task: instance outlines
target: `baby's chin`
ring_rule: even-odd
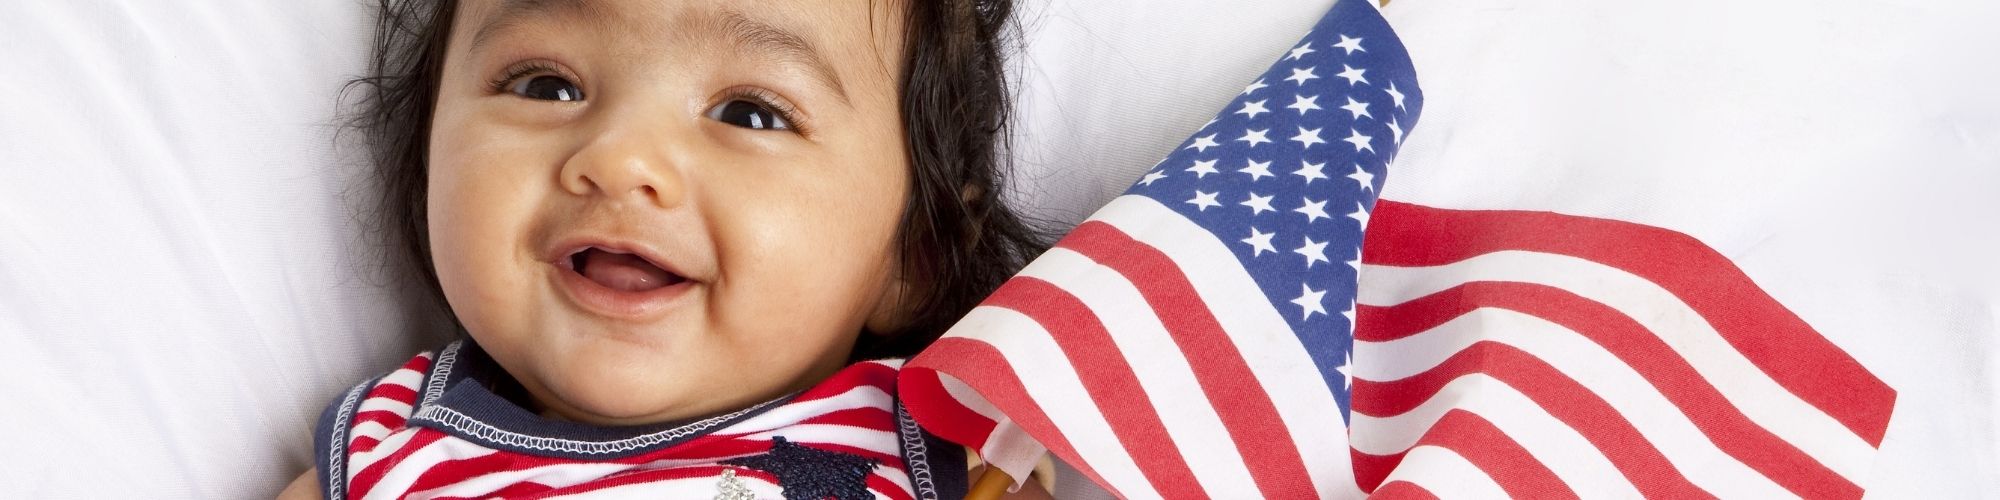
[[[759,384],[713,373],[688,373],[676,369],[690,367],[634,366],[599,360],[561,369],[556,373],[539,373],[531,376],[539,382],[528,387],[545,417],[604,426],[644,425],[695,420],[729,413],[784,395],[789,387],[762,388]],[[516,374],[527,386],[529,379]]]

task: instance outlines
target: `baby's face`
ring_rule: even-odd
[[[908,185],[897,89],[902,41],[901,2],[860,0],[718,1],[463,0],[455,17],[433,123],[427,208],[434,264],[450,306],[477,342],[524,385],[548,415],[601,424],[638,424],[704,416],[739,408],[809,386],[841,367],[863,325],[895,318],[896,232]]]

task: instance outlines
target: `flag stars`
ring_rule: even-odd
[[[1335,75],[1348,80],[1350,86],[1362,83],[1369,83],[1368,80],[1364,77],[1365,69],[1361,69],[1353,68],[1343,64],[1343,71]]]
[[[1200,152],[1205,153],[1206,148],[1219,146],[1215,139],[1218,134],[1212,134],[1202,137],[1197,137],[1192,144],[1183,149],[1194,149]]]
[[[1392,134],[1392,140],[1396,145],[1401,143],[1404,132],[1393,116],[1387,123],[1387,125]]]
[[[1315,144],[1323,144],[1327,143],[1319,136],[1323,129],[1318,128],[1309,130],[1298,126],[1299,134],[1289,139],[1303,144],[1301,149],[1308,149]]]
[[[1352,377],[1352,353],[1350,352],[1344,354],[1344,359],[1343,363],[1334,369],[1343,376],[1344,386],[1347,390],[1351,390]]]
[[[1349,326],[1354,325],[1356,318],[1358,303],[1351,301],[1349,307],[1340,313],[1347,319]]]
[[[1248,194],[1248,198],[1239,205],[1253,209],[1253,216],[1268,211],[1275,211],[1271,204],[1274,196],[1260,196],[1253,192]]]
[[[1391,81],[1385,92],[1390,95],[1396,108],[1400,110],[1405,109],[1404,105],[1405,101],[1405,95],[1401,92],[1397,90],[1394,83]]]
[[[1357,130],[1351,129],[1351,135],[1343,140],[1353,145],[1357,153],[1364,150],[1373,152],[1371,139],[1373,137],[1361,134]]]
[[[1302,320],[1309,320],[1314,312],[1324,315],[1327,313],[1322,303],[1326,292],[1313,290],[1309,286],[1302,283],[1302,294],[1289,302],[1303,307]]]
[[[1141,185],[1150,186],[1150,184],[1168,176],[1157,169],[1145,175],[1139,183]]]
[[[1296,68],[1292,69],[1292,75],[1284,79],[1287,81],[1294,81],[1299,85],[1303,86],[1308,80],[1319,78],[1314,72],[1315,67],[1302,68],[1304,69]]]
[[[1308,225],[1320,218],[1331,218],[1324,208],[1328,202],[1324,200],[1315,202],[1309,199],[1302,199],[1302,205],[1293,211],[1303,214],[1308,217]]]
[[[1242,108],[1235,112],[1237,114],[1244,114],[1251,119],[1255,119],[1258,114],[1270,112],[1265,106],[1268,99],[1251,102],[1246,102]]]
[[[1345,55],[1351,55],[1355,52],[1360,51],[1366,51],[1361,45],[1362,38],[1353,38],[1349,37],[1344,34],[1339,34],[1340,41],[1332,46],[1345,50]]]
[[[1344,262],[1359,274],[1361,262],[1360,250],[1357,246],[1355,256],[1349,260]]]
[[[1302,117],[1308,110],[1318,110],[1323,109],[1316,103],[1318,96],[1295,95],[1295,102],[1285,107],[1287,108],[1297,110]]]
[[[1196,173],[1198,179],[1205,178],[1206,175],[1220,172],[1215,167],[1217,160],[1205,160],[1194,162],[1193,166],[1185,170]]]
[[[1199,211],[1205,211],[1206,208],[1213,207],[1218,207],[1221,205],[1216,199],[1217,193],[1213,192],[1204,192],[1197,190],[1194,197],[1186,202],[1197,206]]]
[[[1249,146],[1253,148],[1259,144],[1273,142],[1267,138],[1268,129],[1262,129],[1260,130],[1250,130],[1242,137],[1235,140],[1239,141],[1248,142]]]
[[[1291,173],[1300,176],[1304,178],[1303,184],[1310,185],[1313,180],[1330,178],[1324,172],[1324,163],[1318,163],[1302,162],[1301,168]]]
[[[1374,188],[1373,183],[1374,175],[1366,171],[1359,163],[1354,165],[1354,172],[1345,176],[1356,181],[1360,188],[1372,192]]]
[[[1251,84],[1247,86],[1241,94],[1246,96],[1251,94],[1258,90],[1268,87],[1269,85],[1265,84],[1264,80],[1260,78]]]
[[[1298,60],[1306,55],[1317,51],[1310,48],[1310,42],[1307,42],[1289,51],[1288,56],[1284,59],[1289,60]]]
[[[1296,249],[1295,253],[1304,256],[1306,260],[1306,266],[1309,271],[1314,264],[1320,262],[1330,262],[1326,255],[1326,248],[1329,242],[1315,242],[1310,237],[1306,237],[1302,246]]]
[[[1347,217],[1356,220],[1359,224],[1361,228],[1365,229],[1369,222],[1370,215],[1363,203],[1357,202],[1355,211],[1346,215]]]
[[[1357,101],[1350,96],[1345,98],[1347,103],[1339,108],[1349,112],[1355,120],[1365,117],[1373,118],[1369,110],[1369,104],[1365,102]]]
[[[1270,177],[1274,176],[1269,169],[1271,162],[1267,161],[1263,162],[1252,161],[1248,161],[1246,167],[1238,171],[1252,176],[1252,183],[1264,177]]]
[[[1252,258],[1259,256],[1263,253],[1268,252],[1275,253],[1276,249],[1271,242],[1272,237],[1277,233],[1263,233],[1253,226],[1250,237],[1244,239],[1240,241],[1251,246],[1253,253]]]

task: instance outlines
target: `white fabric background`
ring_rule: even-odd
[[[338,148],[332,134],[338,86],[360,69],[369,33],[361,0],[163,2],[81,0],[0,3],[0,41],[17,59],[0,67],[0,84],[16,93],[0,102],[0,396],[0,492],[22,498],[262,498],[307,466],[310,422],[333,392],[436,340],[408,313],[409,291],[382,288],[348,193],[364,166]],[[1529,207],[1638,221],[1691,233],[1737,261],[1758,283],[1901,391],[1871,494],[1888,497],[1971,496],[2000,489],[1999,378],[1993,365],[2000,282],[1993,265],[2000,182],[2000,97],[1980,90],[1995,81],[1996,7],[1971,0],[1903,5],[1861,1],[1677,2],[1398,0],[1385,10],[1415,57],[1430,102],[1387,184],[1387,197],[1457,208]],[[1019,63],[1021,198],[1051,218],[1074,222],[1117,193],[1209,116],[1296,39],[1331,2],[1163,1],[1023,1],[1027,51]]]

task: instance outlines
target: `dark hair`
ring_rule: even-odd
[[[911,355],[927,345],[1048,244],[1039,224],[1012,210],[1004,201],[1007,194],[1006,127],[1010,106],[1003,56],[1012,8],[1010,0],[907,0],[900,112],[904,126],[910,186],[898,232],[905,320],[897,331],[861,335],[851,357],[857,359]],[[380,0],[369,74],[349,82],[349,90],[361,90],[349,127],[365,134],[383,195],[376,221],[380,243],[417,271],[435,304],[445,304],[429,252],[426,209],[428,154],[431,124],[457,0]]]

